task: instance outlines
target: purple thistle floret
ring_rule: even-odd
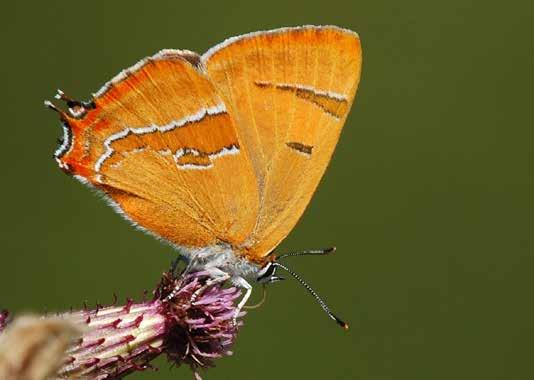
[[[9,313],[7,310],[0,310],[0,333],[4,330],[6,326],[8,321]]]
[[[123,306],[98,307],[93,310],[85,310],[63,314],[65,317],[87,327],[86,333],[67,351],[67,361],[58,374],[59,378],[116,379],[133,372],[150,368],[149,362],[161,354],[165,354],[171,363],[177,366],[188,364],[199,379],[198,368],[213,367],[215,359],[232,354],[231,348],[234,342],[241,322],[235,322],[236,304],[240,294],[240,290],[234,287],[225,288],[221,284],[205,287],[209,277],[207,272],[198,272],[176,277],[168,271],[163,277],[151,301],[136,303],[130,300]],[[193,298],[193,294],[204,286],[203,290]],[[168,300],[170,294],[175,296]]]

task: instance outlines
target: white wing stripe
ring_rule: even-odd
[[[126,128],[109,136],[104,142],[105,151],[98,159],[95,164],[94,169],[96,173],[99,173],[105,161],[111,157],[115,151],[111,145],[114,142],[122,139],[126,137],[130,134],[142,135],[156,132],[157,131],[164,133],[184,126],[188,124],[200,121],[207,116],[222,114],[227,112],[225,104],[222,102],[214,106],[207,108],[202,108],[196,113],[161,126],[153,125],[147,127],[135,128]]]

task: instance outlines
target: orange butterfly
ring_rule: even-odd
[[[210,270],[214,282],[229,280],[247,290],[238,307],[243,307],[252,291],[246,277],[267,283],[282,279],[274,274],[277,268],[289,269],[278,262],[272,252],[294,227],[310,200],[328,164],[353,101],[360,77],[362,55],[358,34],[333,26],[306,26],[251,33],[231,38],[213,47],[201,56],[188,50],[163,50],[123,71],[102,87],[89,103],[72,100],[59,91],[56,98],[66,101],[68,109],[65,113],[50,102],[44,104],[60,113],[64,137],[54,156],[61,169],[83,182],[102,191],[113,208],[136,227],[176,247],[192,268]],[[306,286],[330,317],[346,328],[310,288]],[[302,252],[298,254],[323,254],[332,250]]]

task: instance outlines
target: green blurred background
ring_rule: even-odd
[[[121,297],[140,297],[144,289],[151,289],[174,255],[171,249],[134,230],[85,187],[60,172],[51,157],[60,130],[56,115],[42,107],[42,99],[51,98],[58,86],[73,96],[85,99],[118,71],[163,48],[186,48],[201,52],[229,36],[262,29],[301,24],[335,24],[359,31],[365,52],[361,86],[332,164],[302,221],[282,245],[280,251],[336,245],[339,251],[332,257],[295,259],[292,266],[325,296],[332,307],[352,325],[347,334],[330,321],[300,286],[290,281],[272,286],[265,306],[248,314],[232,358],[226,358],[205,375],[209,379],[270,379],[275,378],[342,379],[534,379],[532,360],[534,308],[532,304],[534,185],[532,138],[533,6],[527,2],[451,1],[248,1],[228,1],[128,1],[21,1],[4,2],[1,11],[2,58],[0,62],[3,90],[0,94],[4,143],[2,147],[0,305],[16,312],[67,309],[84,301],[110,302],[114,291]],[[190,378],[189,369],[169,370],[168,363],[159,360],[160,371],[132,375],[133,379]]]

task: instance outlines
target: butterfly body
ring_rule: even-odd
[[[217,268],[228,274],[233,278],[241,277],[247,280],[256,280],[265,260],[258,263],[253,262],[245,258],[247,257],[231,246],[224,244],[194,249],[183,248],[179,250],[183,258],[190,264],[193,269],[199,270],[204,269]]]
[[[215,278],[229,278],[249,289],[245,279],[265,277],[266,273],[275,278],[270,255],[296,224],[307,206],[330,160],[356,93],[361,71],[361,48],[358,34],[333,26],[305,26],[252,33],[231,38],[199,55],[188,50],[164,50],[123,71],[106,84],[86,103],[73,101],[60,92],[57,97],[67,102],[68,112],[60,110],[49,102],[45,103],[60,113],[63,129],[63,140],[54,155],[61,169],[101,192],[115,210],[138,228],[176,247],[192,267],[213,271]]]

